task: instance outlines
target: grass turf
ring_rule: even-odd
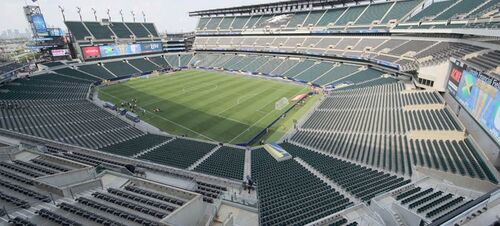
[[[172,74],[152,77],[145,79],[138,79],[99,88],[99,99],[111,102],[119,106],[122,101],[129,101],[133,98],[138,99],[138,107],[146,109],[146,114],[138,113],[141,119],[168,133],[187,136],[202,139],[234,144],[246,142],[260,131],[290,106],[292,102],[281,110],[275,110],[275,102],[284,97],[289,99],[299,94],[310,91],[309,87],[294,84],[220,72],[191,70],[177,72]],[[152,112],[155,107],[161,108],[161,112]],[[280,127],[280,121],[276,126]]]

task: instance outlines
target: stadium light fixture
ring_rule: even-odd
[[[63,21],[66,21],[64,12],[64,8],[62,6],[58,5],[59,10],[60,9],[63,19]]]
[[[134,10],[130,11],[132,15],[133,21],[134,22],[136,22],[135,15],[134,11],[132,11]]]
[[[111,9],[107,9],[107,13],[109,21],[111,21],[110,10]]]
[[[124,21],[123,12],[124,11],[120,9],[119,13],[120,13],[122,21],[123,23]]]
[[[79,15],[80,21],[83,21],[82,18],[81,12],[81,8],[80,7],[76,7],[77,11],[77,12]]]
[[[92,13],[93,12],[95,19],[96,23],[98,20],[96,13],[97,12],[96,9],[92,8],[91,9]]]

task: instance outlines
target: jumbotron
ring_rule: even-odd
[[[391,0],[375,1],[339,0],[288,1],[189,12],[199,21],[194,31],[180,34],[161,34],[154,23],[105,19],[92,21],[63,19],[67,29],[47,28],[40,6],[25,6],[24,11],[33,33],[31,48],[40,49],[38,62],[2,58],[0,66],[0,225],[68,225],[249,226],[253,225],[370,226],[500,225],[500,0]]]

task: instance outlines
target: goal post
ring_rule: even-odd
[[[285,97],[282,98],[275,103],[275,109],[277,110],[281,110],[289,104],[289,102],[287,98]]]

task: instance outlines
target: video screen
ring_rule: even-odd
[[[32,22],[34,26],[37,33],[43,33],[47,32],[47,30],[43,15],[33,15],[32,18]]]
[[[500,96],[499,87],[494,85],[499,81],[488,76],[479,74],[480,73],[468,69],[463,71],[455,97],[466,110],[493,136],[496,141],[500,143],[500,113],[499,109],[500,103]]]

